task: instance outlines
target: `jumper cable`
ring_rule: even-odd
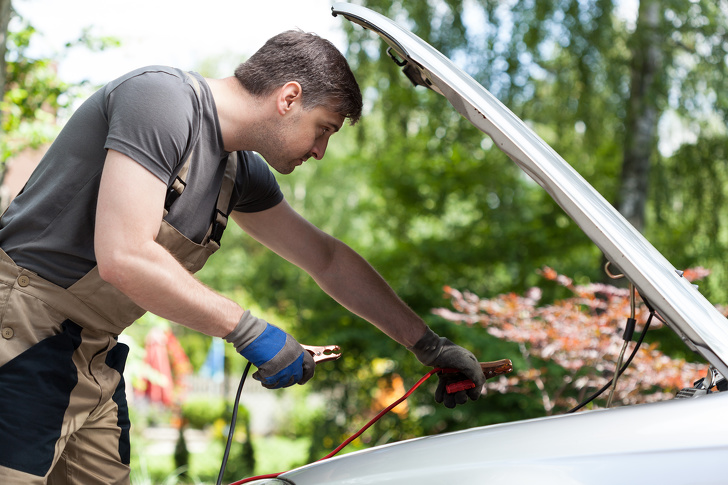
[[[381,411],[358,431],[347,439],[344,442],[331,452],[317,461],[322,461],[330,458],[334,456],[358,437],[388,412],[408,398],[414,391],[433,375],[440,372],[447,373],[455,373],[459,371],[451,369],[434,368],[417,381],[404,395],[388,406]],[[480,365],[485,375],[486,379],[494,377],[511,371],[513,367],[510,359],[502,359],[502,360],[491,362],[481,362]],[[475,384],[469,380],[464,380],[448,385],[446,389],[448,393],[452,393],[468,389],[474,388]],[[286,472],[276,473],[256,476],[247,478],[231,483],[230,485],[239,485],[257,480],[275,478]]]

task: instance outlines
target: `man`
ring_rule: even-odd
[[[484,380],[474,355],[433,333],[394,293],[372,267],[347,246],[311,225],[288,205],[265,162],[284,175],[311,158],[322,159],[331,136],[349,119],[353,125],[361,114],[361,92],[344,58],[329,42],[314,35],[291,31],[275,36],[237,70],[234,77],[215,80],[159,65],[140,69],[115,80],[90,97],[70,119],[27,184],[0,221],[0,298],[2,302],[0,352],[0,480],[3,484],[68,483],[129,483],[128,417],[122,375],[127,349],[115,337],[147,311],[209,335],[223,337],[259,369],[253,376],[269,389],[304,383],[313,376],[315,364],[294,338],[198,282],[192,275],[218,247],[228,216],[260,242],[309,273],[329,295],[411,350],[426,366],[455,368],[476,384],[475,389],[450,395],[443,389],[451,375],[442,377],[435,398],[450,407],[477,397]]]

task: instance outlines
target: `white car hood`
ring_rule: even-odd
[[[640,483],[716,484],[726,482],[723,473],[711,466],[723,462],[728,453],[728,420],[720,418],[728,405],[728,393],[718,393],[695,399],[676,400],[507,423],[395,443],[352,453],[302,467],[279,476],[297,485],[392,484],[410,484],[486,483],[490,485],[523,483],[545,485]]]

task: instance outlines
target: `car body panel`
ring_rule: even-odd
[[[333,14],[342,16],[377,33],[396,53],[401,60],[406,60],[410,79],[432,89],[446,97],[456,110],[482,131],[525,172],[548,192],[551,196],[620,271],[637,287],[641,296],[649,302],[691,349],[698,351],[724,375],[728,376],[728,320],[662,255],[604,198],[539,136],[488,91],[439,52],[421,39],[386,17],[361,6],[336,2],[332,8]]]
[[[359,451],[312,464],[280,475],[296,485],[386,484],[391,483],[443,484],[450,480],[494,484],[533,483],[544,484],[603,484],[622,483],[717,484],[726,481],[719,473],[706,473],[710,463],[722,463],[728,455],[728,420],[710,418],[722,415],[728,404],[728,393],[715,393],[696,399],[684,399],[534,419],[488,426],[410,440]]]

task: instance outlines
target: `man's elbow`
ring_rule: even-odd
[[[316,253],[316,257],[311,259],[311,264],[307,270],[314,279],[318,280],[326,277],[341,269],[344,264],[341,258],[352,251],[348,246],[341,241],[331,236],[327,236],[325,243],[321,246],[321,250]]]
[[[132,269],[128,258],[116,251],[102,253],[97,255],[97,267],[100,278],[123,292],[131,279]]]

